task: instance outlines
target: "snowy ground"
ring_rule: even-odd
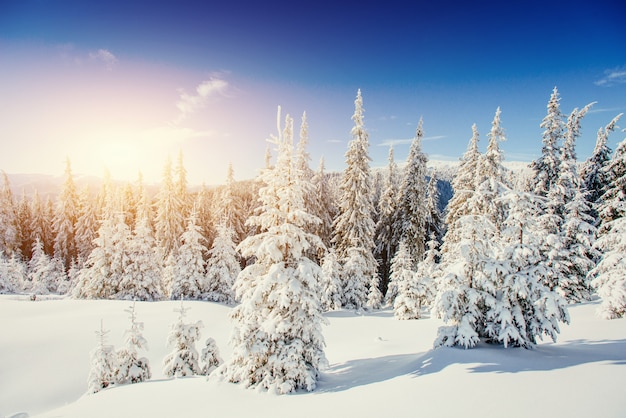
[[[106,329],[111,330],[109,342],[119,348],[129,322],[124,311],[131,303],[124,301],[40,300],[33,302],[24,296],[0,295],[0,417],[195,417],[208,416],[301,417],[342,416],[447,417],[451,416],[510,417],[546,416],[563,417],[626,417],[626,319],[607,321],[595,316],[596,302],[570,307],[572,325],[563,326],[557,344],[547,341],[530,350],[481,345],[474,349],[431,349],[440,320],[396,321],[389,310],[360,315],[345,311],[327,313],[330,325],[323,328],[327,344],[326,354],[330,364],[314,392],[280,396],[248,390],[236,385],[202,377],[165,379],[161,371],[162,359],[168,351],[165,344],[167,334],[177,315],[173,310],[180,302],[137,302],[138,320],[145,323],[144,335],[151,346],[147,353],[154,377],[145,383],[110,388],[94,395],[84,396],[89,367],[89,351],[97,345],[95,333],[102,317]],[[215,303],[187,302],[189,321],[200,319],[204,322],[202,342],[210,336],[216,339],[223,358],[228,359],[231,351],[228,343],[231,326],[228,316],[230,308]]]

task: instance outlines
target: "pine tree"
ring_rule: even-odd
[[[376,242],[375,255],[379,263],[379,270],[382,281],[382,287],[385,292],[387,291],[391,265],[391,261],[397,250],[401,232],[401,220],[400,213],[398,209],[398,196],[399,192],[397,167],[394,161],[394,154],[392,146],[389,151],[387,176],[386,176],[382,194],[378,202],[379,214],[379,218],[376,227],[375,244]]]
[[[133,300],[152,301],[161,299],[163,295],[162,282],[162,267],[158,260],[158,254],[155,248],[155,242],[148,218],[146,197],[143,195],[137,212],[136,221],[128,246],[127,254],[128,258],[125,274],[120,281],[117,297],[122,299]]]
[[[276,167],[262,171],[261,178],[265,185],[259,191],[260,206],[256,216],[249,218],[248,223],[259,228],[260,232],[245,239],[238,247],[243,257],[256,256],[256,262],[242,270],[235,284],[236,296],[242,302],[232,312],[231,317],[234,322],[233,344],[234,348],[232,358],[222,371],[227,380],[266,389],[282,394],[291,392],[301,388],[311,391],[315,388],[320,369],[325,363],[321,326],[325,321],[320,308],[319,297],[319,281],[322,274],[320,267],[306,256],[309,251],[323,245],[318,237],[305,231],[308,225],[318,223],[319,219],[306,212],[301,177],[293,161],[292,119],[287,115],[283,133],[278,125],[279,136],[271,139],[278,148]],[[277,118],[280,123],[280,107]]]
[[[69,157],[66,161],[65,178],[65,182],[61,193],[58,198],[54,224],[55,237],[54,242],[54,255],[63,261],[65,270],[69,269],[72,259],[77,258],[75,231],[75,227],[79,214],[79,200],[72,174]]]
[[[161,188],[156,198],[155,237],[158,247],[162,252],[162,259],[166,260],[169,255],[177,252],[179,245],[180,238],[185,230],[184,218],[184,202],[180,200],[180,193],[176,188],[172,178],[171,160],[168,159],[164,170]]]
[[[559,331],[558,322],[569,323],[569,316],[567,312],[566,301],[542,283],[542,277],[548,273],[543,263],[540,247],[542,238],[541,231],[533,214],[538,212],[539,202],[532,194],[510,191],[502,197],[509,208],[508,215],[502,228],[500,240],[501,247],[498,251],[497,261],[492,268],[493,272],[488,276],[489,280],[484,289],[489,295],[485,300],[486,309],[485,320],[485,336],[488,341],[502,344],[506,347],[515,346],[530,348],[535,344],[537,338],[547,334],[554,342]]]
[[[17,220],[17,213],[9,179],[6,173],[2,170],[3,181],[3,185],[0,191],[0,252],[3,252],[6,256],[11,257],[14,253],[19,252],[19,245],[18,241],[19,235]]]
[[[167,338],[167,345],[174,350],[166,356],[163,363],[164,367],[163,372],[167,377],[182,377],[201,374],[202,371],[199,365],[199,356],[195,346],[196,341],[200,338],[200,330],[203,326],[202,321],[198,321],[194,323],[185,323],[184,319],[189,308],[184,308],[182,299],[180,309],[173,310],[179,313],[178,320],[172,326],[169,334]]]
[[[115,383],[115,378],[116,360],[114,354],[114,350],[113,346],[106,344],[107,334],[111,331],[103,329],[103,321],[101,320],[100,330],[95,332],[98,338],[99,344],[90,354],[91,362],[91,367],[88,379],[88,394],[95,393],[112,385]]]
[[[88,188],[85,188],[80,195],[79,200],[79,213],[75,230],[77,257],[84,259],[87,259],[94,247],[93,241],[97,234],[97,218],[95,208],[90,200]]]
[[[43,251],[43,244],[38,240],[34,244],[32,250],[33,256],[28,265],[28,275],[30,282],[30,292],[34,294],[43,295],[56,292],[64,279],[62,268]]]
[[[334,248],[329,248],[322,260],[321,297],[321,308],[326,311],[333,310],[337,310],[341,308],[341,275],[342,277],[341,267]]]
[[[416,264],[423,259],[425,249],[426,235],[426,224],[425,222],[427,214],[426,199],[426,170],[427,158],[421,149],[421,143],[424,135],[423,128],[423,121],[420,119],[407,159],[400,188],[399,206],[401,213],[402,219],[401,223],[402,237],[405,241],[411,254],[412,261]]]
[[[480,337],[485,335],[485,307],[489,304],[492,297],[484,287],[490,283],[493,272],[490,267],[495,259],[496,250],[495,243],[497,229],[493,222],[492,217],[482,213],[482,204],[486,199],[486,188],[479,188],[467,202],[468,214],[460,217],[456,223],[458,241],[450,245],[442,263],[442,272],[437,284],[438,292],[433,304],[433,315],[450,324],[439,328],[435,346],[461,346],[465,348],[475,347]]]
[[[559,175],[560,147],[565,128],[564,116],[560,109],[560,99],[558,91],[555,86],[547,106],[547,113],[539,127],[544,128],[542,143],[543,141],[542,155],[535,161],[531,164],[531,168],[534,172],[534,192],[540,196],[546,197],[548,193],[557,180]]]
[[[223,361],[220,355],[216,342],[213,338],[209,337],[205,342],[205,346],[202,351],[201,359],[200,360],[203,365],[200,374],[208,376],[223,363]]]
[[[456,229],[457,222],[460,217],[468,214],[467,202],[471,197],[476,189],[477,183],[476,177],[481,159],[481,155],[478,150],[478,145],[479,135],[477,129],[476,124],[472,124],[472,130],[473,134],[468,144],[467,150],[461,159],[458,171],[452,181],[452,186],[454,193],[447,206],[446,224],[447,228],[443,245],[442,252],[447,252],[447,248],[455,243],[459,240]]]
[[[233,238],[234,233],[232,229],[224,224],[220,224],[217,228],[218,233],[209,252],[209,257],[206,274],[208,287],[208,291],[204,298],[208,300],[222,303],[231,304],[235,303],[235,297],[233,288],[235,280],[241,271],[239,260]]]
[[[208,291],[208,287],[206,277],[206,264],[204,257],[207,250],[204,244],[204,239],[197,224],[197,210],[194,208],[188,220],[187,229],[183,234],[181,238],[182,244],[179,248],[176,259],[174,279],[170,284],[170,290],[169,295],[172,300],[185,299],[202,299],[202,296]]]
[[[340,213],[334,224],[334,241],[339,259],[343,266],[343,275],[342,282],[343,292],[342,303],[345,308],[359,310],[365,308],[367,302],[368,286],[373,277],[377,274],[377,265],[373,253],[375,246],[374,241],[375,225],[371,215],[374,211],[371,195],[372,183],[369,161],[368,149],[369,145],[368,136],[363,123],[363,102],[359,89],[355,103],[355,112],[352,118],[355,124],[351,131],[353,138],[346,153],[346,160],[347,166],[343,174],[341,186]]]
[[[439,209],[439,192],[437,188],[438,181],[434,169],[427,186],[427,190],[426,213],[427,215],[425,223],[426,233],[426,237],[434,238],[437,242],[441,242],[443,235],[443,222],[442,215]]]
[[[626,217],[623,216],[610,221],[605,224],[605,231],[598,239],[596,246],[599,250],[603,252],[602,258],[596,267],[590,271],[589,275],[592,285],[596,290],[602,301],[599,312],[604,318],[609,319],[622,318],[626,313],[626,276],[623,274],[626,269]]]
[[[246,232],[243,202],[241,197],[238,192],[236,183],[234,177],[233,165],[229,163],[228,167],[226,183],[219,197],[217,204],[215,217],[218,223],[223,223],[234,231],[233,241],[237,244],[246,237]]]
[[[25,191],[23,190],[21,199],[17,205],[16,211],[16,215],[18,230],[18,241],[20,244],[19,252],[24,260],[29,260],[32,256],[32,246],[34,242],[31,237],[32,235],[31,230],[32,216],[30,204],[26,197]]]
[[[321,157],[318,169],[313,176],[311,180],[314,189],[314,193],[318,198],[315,200],[316,206],[312,208],[312,214],[319,218],[321,222],[315,226],[314,231],[315,235],[319,236],[326,248],[330,248],[332,244],[333,222],[337,215],[338,208],[328,176],[325,172],[324,159]],[[321,252],[317,257],[319,261],[324,256]]]
[[[593,153],[585,162],[581,169],[580,175],[583,182],[584,188],[588,193],[588,201],[592,204],[590,214],[595,220],[594,226],[599,224],[599,216],[597,212],[597,207],[601,202],[604,186],[607,184],[605,167],[611,159],[611,150],[607,145],[608,135],[617,128],[617,124],[623,113],[618,115],[605,127],[598,130],[596,143]]]
[[[125,334],[125,346],[116,352],[117,357],[115,375],[116,383],[120,384],[133,383],[139,383],[147,380],[151,378],[151,372],[148,359],[144,357],[139,357],[137,350],[148,349],[147,342],[142,333],[144,327],[143,322],[138,322],[136,316],[135,301],[131,306],[124,311],[128,313],[131,322],[130,327]]]

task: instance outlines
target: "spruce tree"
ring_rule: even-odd
[[[363,124],[363,101],[359,89],[355,103],[355,112],[352,118],[355,124],[351,132],[353,138],[346,153],[346,162],[347,166],[342,176],[340,206],[338,218],[334,222],[334,241],[340,262],[343,266],[342,286],[343,290],[342,304],[345,308],[360,310],[365,308],[367,303],[368,287],[372,279],[377,273],[377,264],[373,254],[375,246],[374,241],[375,225],[372,218],[373,206],[371,195],[372,185],[368,151],[369,145],[368,135]]]
[[[126,311],[129,315],[130,323],[130,327],[125,333],[125,345],[117,351],[116,356],[117,360],[115,373],[116,383],[120,384],[133,383],[139,383],[147,380],[151,378],[151,372],[148,359],[144,357],[139,357],[138,351],[143,349],[148,350],[147,342],[142,333],[144,326],[143,322],[138,322],[136,316],[135,301]]]
[[[245,239],[238,247],[243,257],[256,256],[255,262],[242,270],[235,283],[236,297],[242,302],[232,312],[231,317],[234,322],[234,329],[232,341],[234,348],[231,360],[225,366],[222,372],[225,378],[230,381],[282,394],[300,389],[311,390],[315,388],[320,369],[326,362],[323,349],[324,341],[320,327],[325,321],[320,308],[319,295],[319,281],[322,274],[320,267],[305,255],[322,244],[318,237],[305,231],[308,225],[318,223],[319,219],[306,212],[301,177],[293,160],[293,120],[287,115],[284,132],[280,128],[280,107],[278,117],[278,137],[273,137],[271,141],[279,149],[275,168],[263,170],[260,177],[264,184],[259,192],[260,206],[256,215],[248,220],[248,225],[258,227],[260,232]]]
[[[200,374],[208,376],[223,363],[223,361],[220,355],[216,342],[213,338],[209,337],[205,342],[205,346],[202,350],[202,352],[200,360],[202,364],[202,368]]]
[[[334,248],[329,248],[322,260],[321,269],[322,269],[321,288],[321,308],[326,311],[333,310],[337,310],[341,308],[341,278],[342,274],[341,270],[341,266],[337,258]]]
[[[217,225],[217,235],[209,252],[209,259],[207,263],[207,271],[206,275],[207,279],[208,291],[204,296],[206,300],[229,304],[235,303],[235,296],[233,288],[235,280],[241,271],[239,259],[233,239],[234,233],[232,229],[224,224]]]
[[[45,253],[41,241],[37,240],[33,245],[32,251],[33,255],[28,264],[28,276],[30,283],[30,292],[34,294],[41,295],[56,293],[64,278],[63,269],[59,268],[58,264]]]
[[[565,128],[564,116],[560,109],[560,97],[557,89],[555,86],[547,106],[547,114],[540,125],[544,130],[542,137],[542,155],[530,165],[534,173],[534,192],[540,196],[546,197],[548,193],[557,180],[559,175],[560,148]]]
[[[79,196],[79,213],[76,225],[75,231],[77,258],[87,259],[94,246],[93,241],[96,237],[98,226],[95,208],[90,200],[89,191],[86,187]]]
[[[438,243],[442,241],[444,230],[442,215],[439,208],[439,193],[437,186],[438,181],[436,176],[436,172],[433,170],[427,186],[426,219],[426,237],[429,237],[432,241],[433,237]]]
[[[324,159],[321,157],[318,169],[314,174],[311,180],[314,189],[314,193],[318,198],[313,202],[317,205],[312,208],[312,214],[319,218],[321,222],[314,227],[315,231],[315,235],[319,236],[326,248],[330,248],[333,234],[333,221],[337,214],[338,209],[332,186],[329,181],[328,175],[325,172]],[[321,251],[317,256],[318,260],[322,260],[323,254]]]
[[[402,232],[401,239],[405,240],[411,255],[412,260],[416,264],[423,259],[425,248],[425,243],[427,239],[426,232],[426,219],[427,215],[426,198],[427,187],[426,178],[426,172],[427,156],[422,152],[421,143],[424,135],[423,128],[423,122],[420,118],[415,137],[410,148],[403,174],[402,182],[400,187],[399,208],[401,212],[401,230]]]
[[[596,143],[592,155],[586,160],[581,169],[580,175],[582,179],[584,187],[588,194],[587,198],[591,205],[590,215],[594,218],[594,226],[599,225],[599,216],[597,212],[597,208],[601,203],[601,199],[607,181],[605,168],[611,159],[612,150],[607,146],[608,135],[617,128],[617,123],[623,114],[623,112],[614,118],[608,125],[598,130]]]
[[[88,394],[96,393],[114,384],[115,380],[116,360],[113,346],[107,344],[107,334],[111,331],[103,329],[103,322],[101,319],[100,330],[96,332],[99,344],[90,354],[91,362],[91,366],[88,378]]]
[[[163,178],[160,190],[156,198],[155,237],[158,247],[162,253],[161,258],[165,261],[170,254],[176,254],[180,243],[180,239],[185,229],[184,203],[181,199],[180,189],[177,189],[172,177],[171,159],[168,159],[163,174]]]
[[[3,184],[2,188],[0,191],[0,252],[3,252],[7,257],[11,257],[14,253],[19,253],[19,245],[18,241],[19,233],[17,221],[17,213],[13,195],[8,177],[6,173],[2,170]]]
[[[182,377],[202,374],[202,370],[199,364],[199,356],[195,346],[196,341],[200,338],[200,330],[203,326],[202,320],[194,323],[186,323],[184,320],[189,308],[184,308],[182,299],[180,309],[174,309],[174,311],[179,313],[178,319],[171,327],[170,333],[167,338],[167,345],[173,349],[164,359],[163,364],[163,373],[169,377]]]
[[[204,244],[204,239],[197,224],[197,212],[194,207],[188,220],[187,229],[183,234],[181,238],[182,245],[179,247],[176,257],[174,278],[170,285],[169,295],[172,300],[187,299],[194,299],[199,300],[208,290],[206,275],[206,263],[204,259],[207,250]]]
[[[55,237],[54,242],[54,255],[63,261],[65,270],[69,269],[72,259],[77,258],[75,227],[79,214],[79,200],[72,174],[69,157],[66,161],[65,180],[61,193],[58,198],[54,224]]]
[[[399,242],[401,231],[401,220],[400,213],[398,209],[398,196],[399,192],[397,167],[394,160],[394,154],[392,146],[389,151],[387,174],[384,184],[382,194],[378,202],[379,214],[379,218],[376,227],[375,244],[376,242],[375,255],[379,263],[379,270],[382,281],[382,288],[385,293],[388,287],[391,263],[392,259],[396,253]]]

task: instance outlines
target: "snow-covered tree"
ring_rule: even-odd
[[[319,218],[321,222],[315,226],[314,231],[315,235],[319,236],[325,247],[329,248],[331,245],[333,230],[333,221],[337,214],[338,208],[328,176],[325,172],[324,158],[321,157],[318,169],[314,174],[311,180],[317,199],[315,202],[317,206],[312,209],[312,214]],[[322,254],[318,254],[318,259],[321,259]]]
[[[32,256],[32,246],[34,242],[32,239],[31,229],[31,222],[32,216],[30,204],[26,196],[25,190],[23,190],[21,198],[16,207],[16,215],[18,231],[18,239],[17,241],[20,245],[19,252],[24,260],[29,260]]]
[[[155,237],[158,246],[162,252],[162,259],[166,260],[171,253],[176,253],[180,244],[180,238],[185,230],[184,203],[180,198],[180,194],[173,180],[172,175],[171,160],[168,158],[163,174],[163,179],[160,190],[156,198]]]
[[[17,222],[17,213],[13,195],[8,177],[6,173],[2,170],[3,184],[2,188],[0,191],[0,252],[3,252],[7,257],[11,257],[14,253],[19,252],[19,245],[18,240],[19,234]]]
[[[543,264],[540,245],[543,238],[536,219],[533,215],[539,210],[539,202],[531,193],[509,191],[503,198],[509,208],[508,215],[504,223],[499,240],[501,247],[497,255],[498,261],[489,267],[492,271],[483,287],[484,293],[488,295],[484,300],[486,309],[484,334],[488,341],[502,344],[506,347],[517,346],[529,348],[536,343],[536,337],[549,336],[554,342],[559,331],[559,322],[569,323],[569,316],[567,312],[566,301],[543,284],[542,277],[546,275],[546,269]]]
[[[387,175],[385,179],[382,194],[378,202],[379,219],[376,225],[375,244],[376,242],[375,254],[376,258],[379,262],[379,270],[382,281],[382,287],[385,292],[388,287],[391,263],[392,259],[396,253],[402,231],[401,228],[401,217],[398,208],[398,197],[399,191],[397,166],[394,160],[394,156],[393,147],[390,147],[388,161]]]
[[[243,240],[246,235],[244,203],[237,189],[237,185],[234,178],[234,171],[232,166],[229,162],[227,174],[226,183],[218,198],[215,218],[218,223],[223,223],[234,231],[233,241],[237,244]]]
[[[614,154],[605,169],[606,181],[604,188],[604,192],[601,198],[601,202],[598,208],[600,220],[600,224],[598,228],[600,234],[604,233],[609,227],[607,225],[611,222],[622,217],[626,214],[626,139],[618,144]]]
[[[91,362],[91,366],[88,378],[88,394],[96,393],[114,384],[115,380],[116,360],[113,346],[107,344],[107,334],[111,331],[103,329],[103,321],[101,320],[100,330],[96,332],[99,344],[90,354]]]
[[[176,261],[173,280],[170,284],[170,288],[169,295],[171,300],[186,299],[202,299],[203,294],[208,290],[204,257],[207,250],[204,244],[204,239],[196,222],[197,212],[194,207],[188,221],[187,228],[181,238],[182,245],[180,246],[176,255]]]
[[[202,364],[202,368],[200,374],[208,376],[223,363],[223,361],[220,355],[216,342],[213,338],[209,337],[205,342],[205,346],[202,350],[202,354],[200,360]]]
[[[65,270],[69,269],[72,259],[77,258],[75,230],[75,226],[79,216],[79,197],[74,182],[69,157],[66,161],[65,176],[65,181],[61,193],[58,198],[54,224],[55,237],[54,242],[54,255],[63,261]]]
[[[401,223],[402,239],[406,241],[412,260],[416,264],[423,259],[427,237],[426,232],[426,219],[427,215],[426,198],[427,189],[426,176],[427,156],[422,152],[421,143],[424,135],[422,118],[420,118],[417,128],[415,137],[411,145],[404,170],[400,188],[399,207],[402,219]]]
[[[192,205],[192,200],[187,189],[187,171],[184,166],[183,161],[183,153],[181,148],[178,153],[177,162],[174,171],[176,177],[174,187],[178,202],[180,202],[181,208],[181,215],[184,220],[189,216]]]
[[[120,281],[117,297],[122,299],[133,300],[151,301],[161,299],[164,292],[162,288],[162,267],[159,261],[152,229],[150,228],[148,214],[146,209],[147,205],[144,200],[144,205],[140,204],[141,209],[137,211],[136,219],[136,223],[133,229],[132,234],[128,243],[127,252],[128,261],[125,269],[125,273]]]
[[[283,394],[300,389],[311,390],[315,388],[320,369],[326,362],[323,349],[324,343],[321,327],[325,320],[320,309],[319,294],[319,281],[322,274],[320,267],[306,256],[311,250],[323,245],[317,236],[305,232],[308,225],[318,223],[319,219],[306,212],[304,202],[304,192],[301,177],[293,161],[293,120],[287,115],[284,130],[281,135],[279,107],[278,118],[278,136],[270,140],[279,149],[275,168],[263,170],[260,177],[264,184],[259,193],[260,206],[256,215],[247,220],[249,225],[258,227],[260,232],[245,239],[238,247],[243,257],[256,256],[256,262],[242,270],[235,283],[236,297],[242,302],[230,313],[235,325],[232,340],[234,348],[231,360],[225,365],[222,373],[227,380]]]
[[[9,259],[0,251],[0,294],[5,293],[15,293],[24,290],[29,286],[26,271],[26,267],[15,253]]]
[[[447,248],[459,240],[456,229],[457,221],[460,217],[468,214],[467,202],[471,197],[476,189],[478,167],[481,160],[481,155],[478,149],[479,134],[475,123],[472,127],[473,133],[466,151],[460,161],[458,170],[452,181],[452,186],[454,193],[447,206],[446,224],[447,228],[442,252],[447,252]]]
[[[57,292],[59,287],[65,279],[62,267],[45,253],[43,249],[42,241],[36,240],[32,250],[33,256],[29,262],[28,267],[28,275],[30,282],[30,292],[34,294],[43,295]]]
[[[323,258],[321,268],[322,268],[321,289],[321,306],[324,311],[333,310],[341,309],[341,297],[342,293],[341,282],[341,278],[342,274],[341,269],[341,265],[338,260],[334,248],[329,248]]]
[[[599,312],[604,318],[609,319],[622,318],[626,313],[626,276],[624,273],[626,270],[626,217],[622,216],[605,224],[605,231],[598,239],[595,246],[604,253],[599,263],[589,274],[592,286],[596,289],[602,301]]]
[[[440,266],[438,262],[440,255],[438,248],[440,243],[437,238],[436,234],[432,234],[427,244],[427,249],[423,260],[417,265],[416,276],[420,290],[420,294],[424,295],[422,302],[422,306],[431,306],[437,293],[436,288],[436,281],[440,274]]]
[[[167,345],[173,349],[164,359],[163,365],[164,365],[163,373],[169,377],[181,377],[201,374],[202,371],[199,365],[199,356],[195,346],[196,341],[200,338],[200,330],[203,326],[202,321],[198,321],[194,323],[186,323],[184,319],[189,308],[185,308],[181,299],[181,308],[173,310],[179,313],[178,319],[171,327],[170,333],[167,338]]]
[[[605,168],[611,159],[611,150],[607,144],[609,134],[616,129],[617,123],[623,114],[623,112],[614,118],[610,123],[603,128],[598,129],[596,144],[592,155],[586,160],[581,169],[580,175],[582,179],[584,187],[588,194],[588,200],[592,206],[590,213],[595,221],[594,225],[598,225],[599,220],[597,211],[597,207],[600,203],[601,198],[604,191],[604,187],[607,183]]]
[[[565,127],[564,116],[560,109],[560,97],[557,88],[554,88],[547,106],[547,114],[540,125],[544,130],[542,138],[542,155],[530,165],[534,173],[534,192],[541,196],[546,197],[548,193],[557,180],[559,175],[560,149],[561,142],[563,138]]]
[[[440,243],[443,237],[444,229],[442,215],[439,208],[439,193],[437,186],[438,181],[436,176],[436,172],[433,170],[427,186],[426,217],[425,223],[426,233],[426,237],[433,238]]]
[[[116,352],[116,368],[115,373],[116,383],[120,384],[133,383],[139,383],[147,380],[151,378],[151,372],[148,359],[144,357],[139,357],[138,350],[148,349],[147,341],[142,334],[144,326],[142,322],[137,321],[135,306],[135,301],[125,312],[129,313],[130,324],[130,328],[126,330],[124,346]]]
[[[405,240],[400,242],[397,252],[392,261],[392,266],[390,292],[388,291],[389,301],[393,306],[395,318],[404,320],[413,319],[419,319],[421,316],[421,307],[425,296],[423,290],[419,285],[417,277],[414,268],[415,264],[412,259],[409,249]]]
[[[355,111],[352,117],[355,124],[351,131],[353,138],[346,153],[346,162],[347,166],[343,174],[341,185],[340,213],[334,223],[334,241],[339,259],[344,266],[342,282],[343,290],[342,305],[349,309],[364,309],[367,303],[368,286],[373,277],[377,274],[377,264],[373,254],[375,246],[374,241],[375,225],[371,215],[374,211],[371,195],[373,185],[370,171],[368,150],[369,146],[368,135],[363,124],[363,101],[359,89],[355,103]]]
[[[80,194],[79,199],[79,212],[75,229],[75,236],[77,256],[83,259],[87,259],[94,246],[93,241],[97,235],[98,225],[95,207],[91,202],[89,194],[89,189],[85,188]]]
[[[234,283],[241,270],[239,259],[233,239],[234,232],[231,228],[224,224],[217,225],[217,235],[209,252],[209,259],[207,263],[207,271],[206,275],[208,288],[208,292],[203,296],[208,300],[222,303],[231,304],[235,303],[235,296],[233,288]]]

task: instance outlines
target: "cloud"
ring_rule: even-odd
[[[225,80],[218,77],[212,77],[207,80],[201,82],[196,88],[196,94],[188,94],[181,90],[179,100],[176,105],[180,112],[180,114],[176,122],[178,123],[204,106],[211,97],[219,96],[223,96],[229,87],[229,83]]]
[[[408,145],[413,142],[414,138],[408,139],[387,139],[376,145],[383,147],[386,147],[400,145]],[[422,138],[422,141],[434,141],[446,138],[447,137],[443,135],[434,136],[426,137]]]
[[[626,66],[609,69],[604,71],[605,76],[602,78],[593,83],[598,86],[609,87],[614,85],[626,83]]]
[[[100,61],[105,64],[106,67],[109,72],[118,61],[117,57],[109,51],[105,49],[100,49],[96,52],[89,52],[89,59],[93,61]]]

